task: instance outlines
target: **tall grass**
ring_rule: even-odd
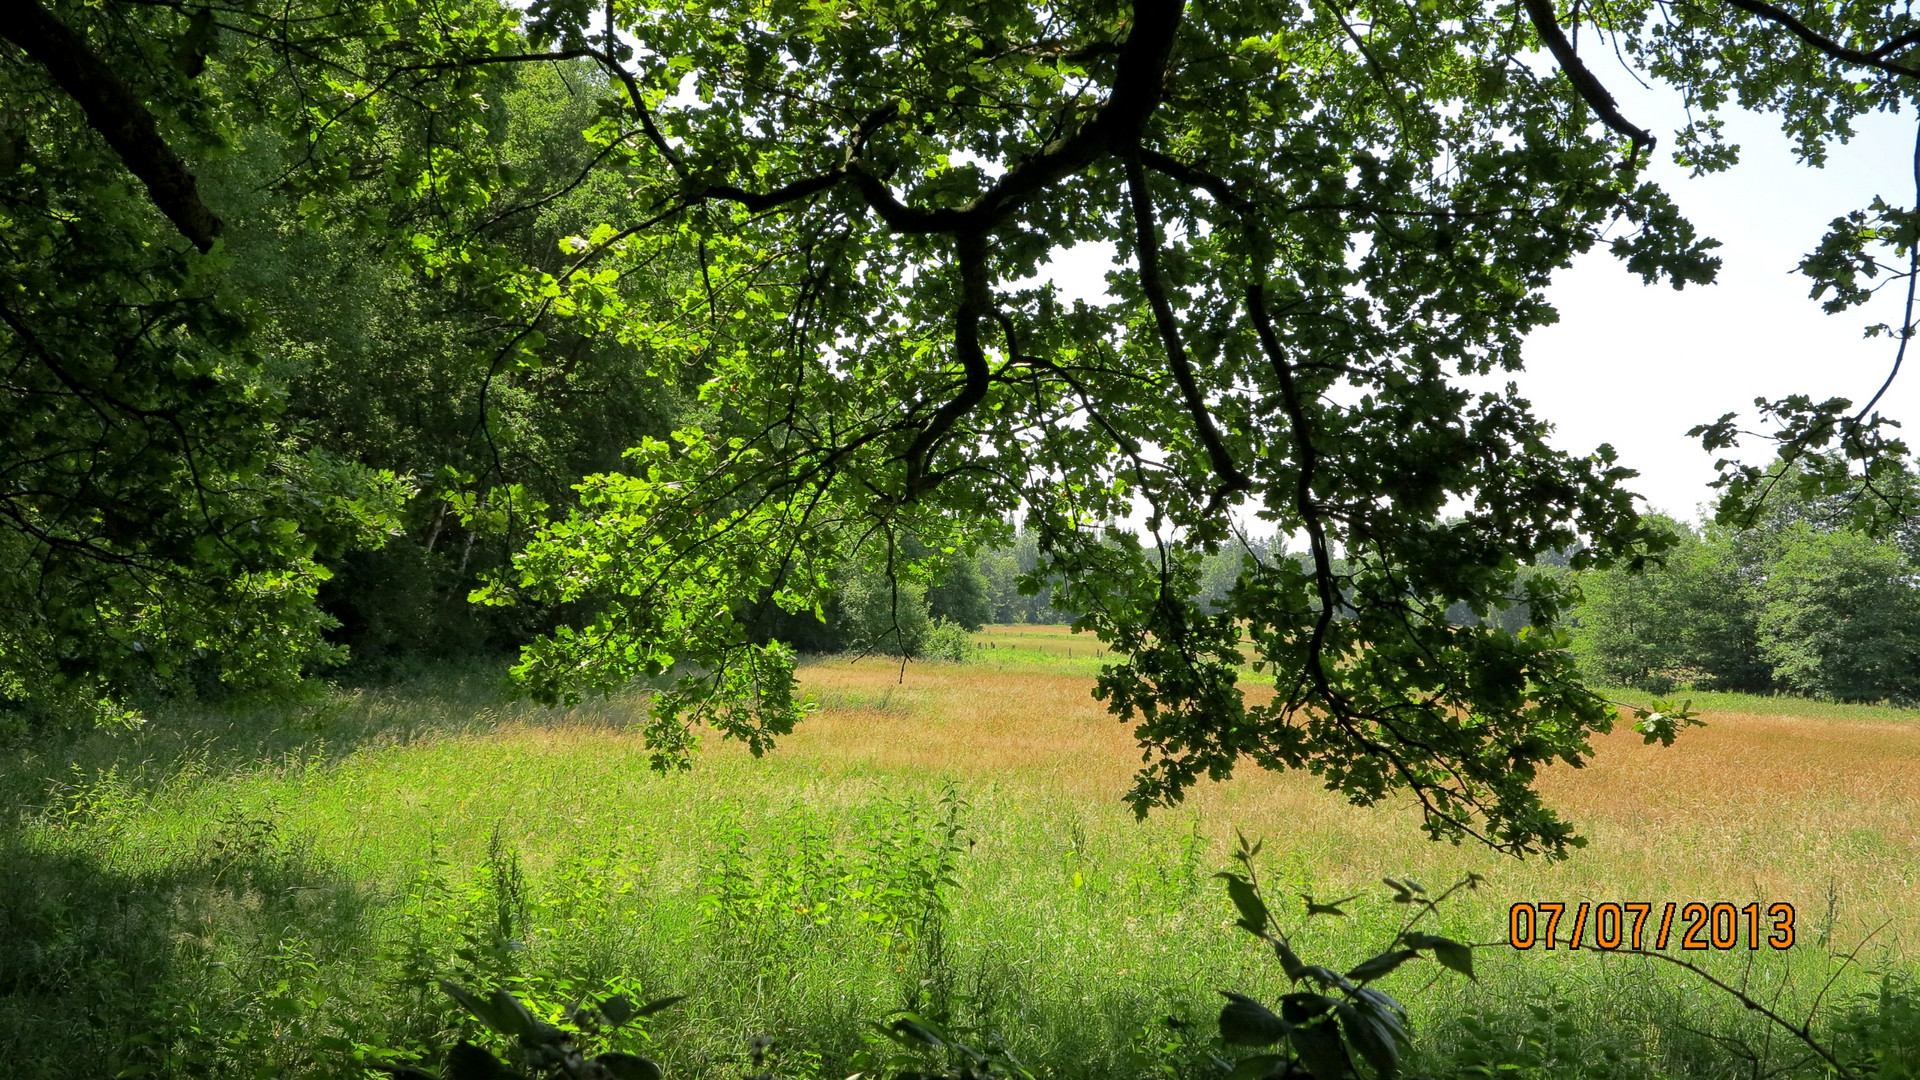
[[[1232,915],[1214,880],[1236,828],[1265,838],[1272,895],[1361,896],[1345,919],[1314,919],[1299,941],[1308,961],[1349,966],[1387,944],[1398,912],[1374,881],[1384,873],[1438,883],[1475,870],[1490,883],[1446,910],[1436,930],[1465,941],[1498,942],[1514,899],[1789,900],[1801,908],[1802,943],[1789,953],[1713,954],[1703,961],[1765,1000],[1805,1013],[1837,966],[1833,953],[1879,931],[1826,995],[1823,1015],[1862,1024],[1899,1010],[1871,1003],[1881,972],[1903,977],[1920,916],[1912,900],[1920,729],[1849,719],[1716,718],[1669,751],[1610,736],[1593,767],[1543,780],[1594,842],[1567,864],[1518,863],[1420,840],[1407,807],[1354,809],[1303,776],[1243,776],[1140,823],[1118,801],[1138,752],[1088,694],[1090,657],[994,658],[969,666],[820,661],[802,672],[823,710],[768,758],[710,744],[691,773],[656,776],[631,725],[641,703],[620,698],[565,712],[511,703],[488,676],[443,676],[388,690],[333,691],[296,708],[183,712],[140,732],[17,751],[0,774],[0,1073],[9,1076],[360,1076],[360,1060],[443,1046],[465,1029],[435,980],[508,987],[551,1012],[598,993],[689,994],[688,1002],[621,1037],[683,1077],[745,1074],[749,1038],[771,1037],[778,1075],[844,1077],[867,1024],[906,1007],[999,1035],[1036,1072],[1058,1077],[1212,1076],[1219,988],[1271,998],[1285,991],[1273,960],[1229,928]],[[1413,1009],[1421,1067],[1438,1075],[1750,1077],[1796,1061],[1794,1049],[1698,981],[1624,957],[1486,947],[1473,983],[1406,967],[1391,988]]]

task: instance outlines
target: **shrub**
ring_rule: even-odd
[[[928,658],[963,663],[970,661],[978,649],[966,627],[944,618],[936,618],[931,624],[927,638],[924,655]]]
[[[864,572],[852,576],[842,586],[840,596],[842,626],[847,649],[857,652],[912,657],[924,656],[932,625],[923,584],[901,577],[890,580],[884,573]]]

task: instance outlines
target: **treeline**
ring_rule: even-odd
[[[1787,693],[1850,702],[1920,703],[1920,546],[1910,532],[1880,540],[1842,525],[1818,505],[1786,505],[1746,529],[1713,523],[1699,530],[1671,522],[1678,542],[1662,562],[1637,575],[1621,570],[1589,574],[1580,582],[1585,601],[1575,610],[1574,647],[1588,673],[1598,681],[1665,693],[1677,687],[1757,693]]]
[[[1572,649],[1592,680],[1664,693],[1682,688],[1800,695],[1840,701],[1920,702],[1920,530],[1908,526],[1880,539],[1854,527],[1854,503],[1862,494],[1823,499],[1796,497],[1784,481],[1762,517],[1749,523],[1711,523],[1701,528],[1659,517],[1674,545],[1637,569],[1623,564],[1578,575],[1580,601],[1567,619]],[[861,570],[839,582],[822,619],[786,617],[764,630],[804,650],[964,660],[968,633],[988,624],[1061,623],[1076,614],[1057,603],[1033,534],[1019,533],[1012,544],[965,556],[904,545],[896,572]],[[1201,558],[1201,599],[1216,610],[1241,574],[1245,556],[1288,558],[1282,541],[1259,538]],[[1480,617],[1458,604],[1446,614],[1456,624],[1494,624],[1516,634],[1534,622],[1528,604],[1519,598]],[[1522,569],[1519,578],[1566,576],[1569,559],[1562,555]]]
[[[1034,533],[1018,532],[1011,543],[968,554],[939,554],[909,539],[900,544],[894,569],[873,568],[854,571],[838,581],[822,617],[770,615],[760,631],[807,652],[826,653],[853,652],[964,660],[968,650],[966,635],[988,624],[1056,624],[1071,621],[1077,614],[1058,600],[1053,581],[1042,571],[1043,557]],[[1251,538],[1200,558],[1200,601],[1217,609],[1240,575],[1248,554],[1262,559],[1284,555],[1284,545],[1275,539]]]

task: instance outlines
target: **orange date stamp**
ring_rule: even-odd
[[[1791,903],[1671,902],[1659,905],[1649,902],[1522,902],[1510,907],[1508,942],[1515,950],[1543,949],[1666,950],[1672,943],[1682,950],[1787,949],[1795,944],[1795,910]]]

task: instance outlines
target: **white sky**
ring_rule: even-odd
[[[1898,206],[1913,205],[1913,127],[1902,117],[1873,116],[1849,145],[1833,147],[1824,170],[1799,165],[1776,124],[1751,114],[1727,113],[1727,138],[1741,147],[1741,162],[1728,172],[1694,179],[1671,161],[1672,132],[1683,119],[1677,96],[1644,90],[1619,70],[1603,74],[1630,119],[1662,137],[1650,178],[1666,187],[1701,234],[1722,241],[1719,283],[1676,292],[1668,285],[1645,286],[1601,247],[1558,276],[1549,292],[1562,321],[1533,335],[1526,350],[1527,369],[1512,378],[1540,415],[1556,424],[1556,445],[1583,454],[1606,441],[1640,477],[1630,483],[1651,508],[1696,521],[1710,498],[1714,459],[1684,432],[1734,410],[1756,427],[1752,399],[1804,393],[1818,400],[1844,395],[1863,405],[1890,368],[1895,343],[1889,338],[1862,340],[1862,328],[1876,321],[1898,326],[1903,295],[1891,286],[1870,306],[1830,317],[1823,312],[1794,268],[1836,215],[1867,206],[1876,193]],[[1053,276],[1065,299],[1101,297],[1113,250],[1088,244],[1055,259]],[[1920,355],[1882,401],[1880,412],[1920,424]],[[1757,444],[1746,452],[1758,460],[1771,455]]]
[[[1876,193],[1898,206],[1913,205],[1913,128],[1907,117],[1875,116],[1848,145],[1834,147],[1824,170],[1797,164],[1788,140],[1762,116],[1728,115],[1728,140],[1741,146],[1741,162],[1726,173],[1692,179],[1661,149],[1651,177],[1664,185],[1699,231],[1722,241],[1720,280],[1707,288],[1646,287],[1610,255],[1597,249],[1557,277],[1549,295],[1563,317],[1528,340],[1527,370],[1515,379],[1540,414],[1556,423],[1559,446],[1579,452],[1610,441],[1625,464],[1643,474],[1633,484],[1651,507],[1691,519],[1712,496],[1713,458],[1684,432],[1736,409],[1753,421],[1752,399],[1804,393],[1818,401],[1837,394],[1864,405],[1889,371],[1896,343],[1890,338],[1862,339],[1862,329],[1874,321],[1899,326],[1904,293],[1891,286],[1866,307],[1829,317],[1808,294],[1810,282],[1793,269],[1835,216],[1867,206]],[[1679,118],[1677,100],[1646,92],[1618,72],[1609,82],[1629,118],[1662,136],[1664,149]],[[1905,370],[1878,408],[1888,416],[1920,423],[1920,370]],[[1764,460],[1768,450],[1755,444],[1747,454]]]

